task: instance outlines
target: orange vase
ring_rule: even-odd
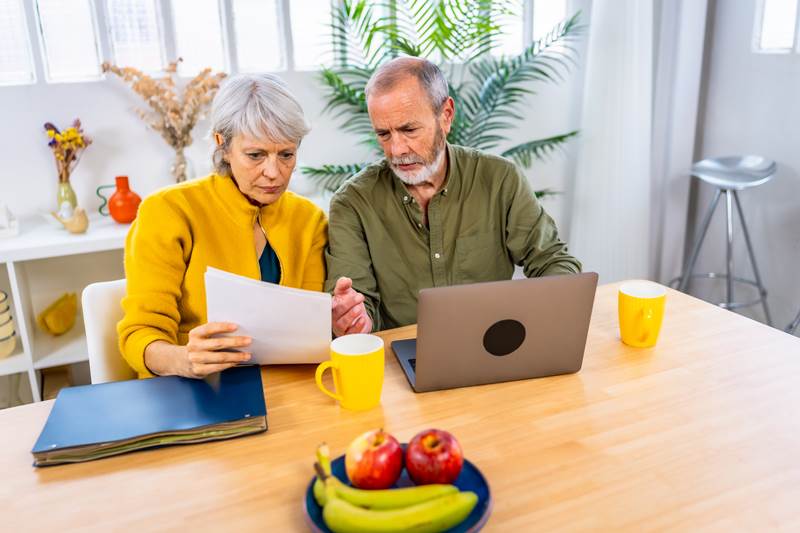
[[[117,223],[130,223],[136,218],[137,212],[141,199],[136,193],[130,190],[129,184],[127,176],[118,176],[115,178],[116,184],[116,192],[112,195],[108,201],[108,209],[111,216]]]

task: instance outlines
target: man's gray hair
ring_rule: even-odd
[[[416,78],[429,97],[430,103],[435,113],[439,114],[449,95],[448,84],[446,79],[439,67],[426,59],[413,57],[399,57],[388,62],[379,67],[372,75],[365,88],[365,94],[368,99],[371,94],[383,93],[391,89],[402,80],[410,76]]]
[[[240,74],[228,78],[220,88],[213,101],[210,116],[212,134],[216,133],[222,135],[223,143],[215,148],[212,158],[216,172],[221,175],[231,175],[231,167],[224,159],[224,155],[230,148],[232,140],[237,135],[244,134],[255,139],[265,139],[274,142],[290,142],[299,144],[310,129],[306,121],[301,106],[281,79],[271,74]]]

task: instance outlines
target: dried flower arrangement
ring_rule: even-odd
[[[59,183],[63,183],[68,182],[72,171],[79,161],[83,151],[92,143],[91,139],[84,134],[81,124],[80,119],[75,119],[72,125],[62,132],[56,126],[49,122],[45,123],[44,127],[49,139],[48,145],[51,149],[54,155],[58,172]]]
[[[145,100],[151,111],[140,109],[136,110],[145,123],[159,133],[163,138],[176,152],[172,173],[176,182],[186,181],[187,162],[183,150],[192,143],[191,131],[206,111],[226,74],[221,72],[212,75],[210,68],[204,69],[185,85],[182,95],[178,95],[176,79],[177,66],[181,58],[165,67],[166,76],[155,79],[132,67],[119,67],[105,61],[102,66],[104,72],[112,72],[130,84],[131,88]]]
[[[54,156],[57,170],[59,183],[57,195],[58,213],[65,219],[71,218],[77,207],[77,198],[69,180],[72,172],[78,163],[84,151],[93,141],[85,134],[79,119],[75,119],[71,126],[61,131],[53,124],[48,122],[43,125],[49,140],[48,144]]]

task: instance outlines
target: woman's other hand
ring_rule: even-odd
[[[176,346],[164,341],[156,341],[147,346],[145,353],[145,365],[156,375],[177,375],[193,378],[201,378],[251,360],[251,352],[241,350],[251,345],[252,338],[244,336],[224,336],[220,334],[230,334],[237,330],[237,325],[224,322],[211,322],[196,327],[190,331],[187,346]]]

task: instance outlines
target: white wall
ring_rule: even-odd
[[[758,54],[750,51],[756,5],[756,0],[717,0],[712,16],[713,25],[708,37],[709,50],[703,107],[701,111],[698,158],[753,153],[777,160],[780,169],[772,182],[756,189],[742,192],[740,196],[762,275],[767,287],[773,319],[777,327],[784,328],[800,307],[800,277],[797,266],[800,261],[800,54]],[[697,269],[724,271],[725,257],[724,209],[719,208]],[[735,249],[736,272],[751,275],[743,241],[739,240]],[[697,221],[711,198],[710,186],[699,191],[694,212]],[[764,317],[759,307],[743,313],[760,320]],[[712,291],[702,290],[698,287],[696,293],[710,295]],[[722,296],[719,287],[713,295]]]
[[[81,206],[94,211],[101,204],[94,191],[99,184],[112,183],[115,175],[126,174],[130,176],[132,188],[142,196],[170,183],[169,169],[172,159],[172,151],[156,132],[147,129],[133,110],[143,102],[117,78],[109,79],[92,83],[58,84],[37,83],[31,86],[0,87],[0,162],[0,201],[7,203],[17,215],[54,210],[57,181],[52,155],[47,147],[43,124],[48,120],[60,127],[68,125],[75,117],[81,118],[85,131],[95,141],[86,151],[71,180]],[[329,115],[323,115],[324,95],[313,72],[282,74],[303,106],[313,128],[300,150],[300,164],[349,163],[372,158],[355,137],[341,131],[340,124]],[[568,83],[556,86],[541,86],[541,94],[529,100],[526,121],[511,135],[519,142],[573,130],[577,125],[576,105],[580,76],[571,76]],[[565,175],[569,170],[568,157],[556,155],[547,163],[537,164],[530,173],[534,187],[564,190]],[[206,138],[207,122],[200,122],[194,132],[195,143],[186,151],[200,177],[210,170],[210,142]],[[313,188],[296,175],[294,188],[306,194],[314,194]],[[547,203],[557,216],[562,202],[558,198]]]

